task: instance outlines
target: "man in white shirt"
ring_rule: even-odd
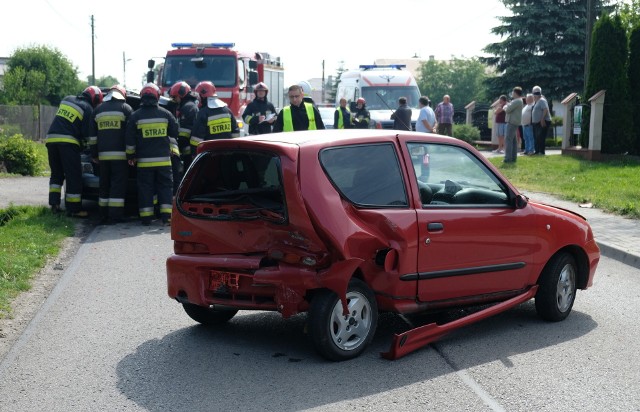
[[[435,126],[435,114],[433,110],[430,106],[430,101],[427,96],[421,96],[419,99],[419,107],[420,109],[419,116],[416,123],[416,132],[430,133],[434,132]]]

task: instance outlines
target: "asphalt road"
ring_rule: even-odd
[[[242,312],[226,326],[211,330],[194,324],[166,294],[165,259],[172,250],[168,227],[130,225],[98,227],[89,235],[39,312],[0,364],[0,411],[137,411],[177,411],[198,410],[221,411],[363,410],[382,411],[448,411],[627,411],[640,409],[640,369],[636,363],[640,347],[640,326],[634,309],[640,296],[640,278],[636,269],[603,257],[592,289],[579,293],[572,315],[562,323],[547,323],[538,319],[531,301],[498,316],[454,332],[438,342],[394,362],[379,358],[379,352],[387,350],[391,334],[407,329],[407,324],[396,316],[383,315],[374,343],[362,357],[344,363],[328,363],[315,354],[304,333],[304,314],[285,321],[276,313]]]

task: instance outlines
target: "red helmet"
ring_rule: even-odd
[[[143,87],[140,92],[140,96],[142,97],[146,96],[150,96],[154,98],[156,100],[158,100],[160,96],[160,90],[156,84],[152,83],[146,83]]]
[[[365,105],[366,103],[365,99],[361,97],[359,99],[358,97],[356,104],[361,104]]]
[[[191,91],[191,87],[184,81],[178,81],[170,88],[169,95],[170,97],[174,98],[178,97],[183,98],[188,95]]]
[[[264,82],[258,82],[254,87],[254,92],[261,90],[263,90],[267,92],[267,94],[269,90],[267,86]]]
[[[206,98],[211,97],[217,97],[216,87],[215,86],[212,82],[208,81],[202,81],[196,85],[195,91],[200,95],[203,100]]]
[[[99,87],[95,86],[90,86],[85,88],[82,94],[84,96],[88,99],[90,103],[94,108],[98,106],[103,100],[103,94]]]
[[[111,91],[115,91],[122,95],[122,97],[126,98],[126,89],[123,87],[119,85],[113,85],[110,89]]]

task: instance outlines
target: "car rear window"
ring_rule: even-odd
[[[177,205],[182,214],[224,220],[246,220],[259,219],[280,222],[286,221],[286,210],[281,175],[280,158],[273,153],[256,151],[213,151],[204,153],[197,157],[184,179],[177,196]]]
[[[320,154],[320,161],[329,178],[337,189],[342,193],[344,197],[355,204],[367,207],[407,207],[408,203],[406,190],[400,169],[395,147],[391,144],[371,144],[336,147],[323,150]]]

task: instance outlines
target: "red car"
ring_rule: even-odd
[[[172,219],[173,254],[167,259],[168,295],[182,304],[187,314],[200,324],[213,325],[228,321],[240,310],[279,311],[284,318],[307,311],[308,333],[318,353],[330,360],[346,360],[361,355],[375,333],[379,311],[407,314],[482,305],[486,308],[450,323],[426,325],[396,336],[387,358],[398,358],[438,338],[453,329],[487,317],[535,297],[536,313],[548,321],[563,321],[571,311],[577,290],[591,287],[600,254],[590,226],[582,216],[552,206],[531,202],[473,147],[457,139],[429,134],[366,129],[284,133],[205,142],[198,147],[199,155],[184,178],[176,196]]]

